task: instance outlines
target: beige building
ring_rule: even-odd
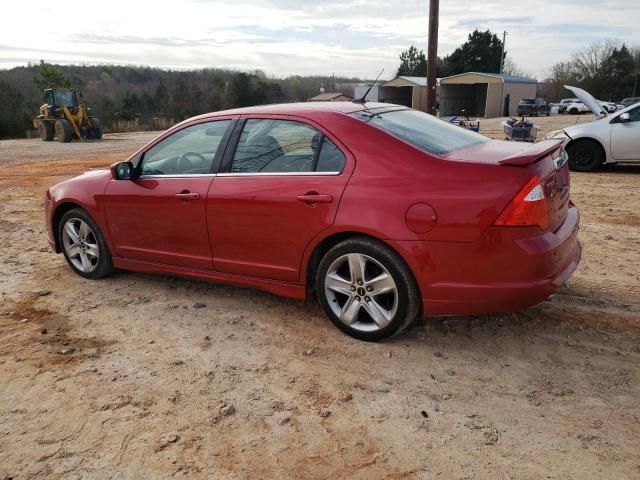
[[[487,118],[503,116],[515,116],[518,103],[521,99],[535,97],[537,90],[537,80],[528,78],[504,74],[470,72],[443,78],[440,82],[440,92],[439,99],[441,116],[460,115],[464,109],[467,115]]]

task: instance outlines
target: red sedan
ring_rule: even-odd
[[[569,175],[566,155],[558,141],[545,141],[530,145],[492,140],[407,108],[389,104],[325,103],[265,106],[219,112],[196,117],[175,126],[108,171],[93,171],[51,187],[46,194],[47,224],[51,246],[65,257],[73,271],[92,280],[109,274],[114,268],[167,274],[251,286],[301,300],[315,294],[329,318],[345,333],[364,340],[379,340],[398,333],[420,314],[431,316],[508,312],[540,303],[566,281],[579,264],[581,249],[577,238],[579,214],[569,198]]]

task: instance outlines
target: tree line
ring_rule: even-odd
[[[609,101],[619,101],[626,97],[633,97],[640,96],[640,46],[628,46],[623,43],[609,40],[594,43],[573,53],[568,61],[557,63],[551,68],[550,73],[541,85],[540,92],[548,101],[554,101],[571,96],[570,92],[564,89],[564,85],[576,86],[584,89],[600,100]]]
[[[196,115],[231,108],[281,102],[304,101],[320,92],[320,86],[352,96],[353,85],[360,80],[353,78],[318,76],[291,76],[284,78],[271,78],[261,71],[245,72],[211,68],[187,71],[175,71],[146,67],[98,65],[94,66],[58,65],[42,62],[38,65],[31,65],[0,71],[0,138],[21,137],[31,128],[31,119],[37,114],[39,106],[43,103],[43,89],[48,88],[76,88],[81,95],[80,102],[91,108],[90,114],[99,117],[107,128],[111,128],[117,121],[133,121],[137,119],[142,123],[148,123],[153,117],[165,117],[171,124]]]

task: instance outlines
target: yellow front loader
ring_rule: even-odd
[[[69,142],[73,139],[101,139],[103,134],[100,120],[96,117],[89,117],[86,106],[78,103],[76,89],[45,89],[45,103],[40,108],[40,114],[33,121],[33,125],[39,131],[42,141],[52,141],[56,136],[60,142]]]

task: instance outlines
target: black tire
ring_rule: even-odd
[[[38,131],[42,140],[45,141],[52,141],[54,138],[54,129],[52,123],[49,121],[40,120],[38,124]]]
[[[579,112],[580,111],[576,108],[571,108],[568,113],[573,115],[577,115]]]
[[[412,272],[402,258],[394,251],[382,243],[366,237],[353,237],[334,246],[326,253],[320,262],[316,275],[316,286],[319,303],[332,322],[345,333],[355,338],[366,341],[379,341],[398,334],[414,321],[421,309],[421,296]],[[357,302],[364,307],[356,307],[354,326],[348,325],[334,312],[334,308],[341,310],[353,298],[345,294],[328,293],[326,289],[327,273],[348,254],[354,254],[368,259],[364,271],[364,284],[354,282],[350,289],[355,291],[349,295],[362,300]],[[375,305],[393,304],[393,307],[385,307],[390,317],[387,324],[380,327],[367,312],[369,307],[364,305],[366,300],[370,305],[374,300],[375,292],[367,294],[364,288],[369,280],[380,275],[380,271],[390,274],[396,290],[392,293],[385,293],[375,297]],[[379,270],[379,265],[387,271]],[[370,284],[371,288],[374,289],[376,285]],[[361,298],[354,295],[366,295]],[[334,297],[329,298],[328,294]]]
[[[85,278],[94,279],[98,279],[107,276],[114,271],[111,254],[100,230],[93,218],[84,210],[79,208],[75,208],[67,212],[63,215],[57,228],[59,244],[67,262],[74,272]],[[82,261],[78,258],[71,258],[75,255],[70,255],[69,250],[66,246],[63,232],[67,223],[74,223],[77,221],[83,221],[90,229],[92,234],[86,236],[86,244],[97,245],[98,252],[98,256],[95,262],[91,261],[92,266],[89,271],[84,271],[75,264]]]
[[[103,135],[103,128],[100,120],[96,117],[91,117],[90,119],[92,127],[92,138],[95,139],[102,139]]]
[[[596,141],[588,139],[579,140],[568,146],[567,151],[569,159],[568,161],[570,169],[573,171],[582,172],[593,172],[597,170],[602,166],[604,158],[604,154],[601,147]]]
[[[58,137],[58,140],[63,143],[67,143],[71,141],[73,137],[73,130],[69,122],[65,119],[58,119],[55,123],[55,133]]]

